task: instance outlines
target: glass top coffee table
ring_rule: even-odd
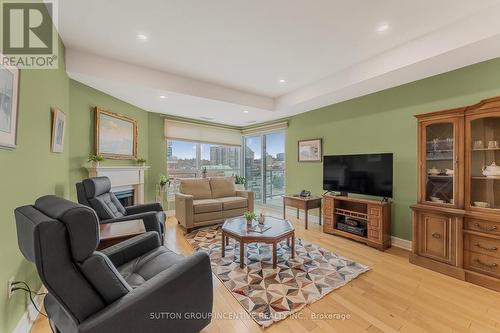
[[[264,226],[270,228],[262,232],[252,231],[248,229],[246,221],[243,217],[230,219],[226,220],[222,227],[222,257],[225,257],[225,248],[229,242],[229,238],[233,238],[240,243],[240,267],[244,268],[245,248],[244,244],[253,243],[263,243],[272,244],[273,248],[273,268],[277,268],[277,243],[285,239],[287,240],[287,244],[291,249],[291,258],[294,258],[295,254],[295,232],[294,228],[290,222],[283,219],[266,216]],[[257,226],[258,224],[255,220],[251,226]]]

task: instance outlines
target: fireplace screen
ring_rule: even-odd
[[[128,190],[124,191],[114,192],[114,193],[117,198],[121,203],[124,207],[130,206],[134,205],[134,190]]]

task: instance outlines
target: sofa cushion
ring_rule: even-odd
[[[193,200],[193,206],[194,212],[195,214],[221,211],[222,209],[222,202],[212,199],[202,199],[200,200]]]
[[[222,219],[223,217],[222,211],[217,211],[219,212],[212,212],[204,213],[194,214],[193,218],[194,222],[199,222],[211,220],[215,220]]]
[[[212,194],[209,179],[181,179],[180,184],[179,191],[184,194],[192,195],[194,200],[207,199],[212,199]]]
[[[118,267],[117,268],[118,272],[122,275],[125,280],[132,288],[136,288],[163,271],[169,267],[183,260],[182,256],[162,246],[153,250]]]
[[[223,217],[224,219],[236,217],[240,217],[248,210],[245,206],[245,208],[241,208],[228,210],[224,210],[223,213]]]
[[[226,197],[215,199],[218,201],[222,203],[223,209],[224,210],[228,210],[241,208],[245,208],[248,206],[248,202],[246,198],[240,197],[236,197],[232,196],[230,197]]]
[[[212,194],[212,198],[234,197],[236,192],[235,188],[234,179],[233,177],[217,177],[210,179],[210,183]]]

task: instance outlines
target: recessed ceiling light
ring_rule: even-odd
[[[388,30],[390,26],[388,25],[390,24],[384,23],[382,24],[381,24],[377,27],[377,31],[380,32],[384,32]]]
[[[281,79],[280,78],[279,83],[284,83],[287,81],[285,79]]]
[[[162,95],[158,96],[162,99],[166,99],[168,97],[164,95]]]
[[[249,111],[247,110],[242,111],[245,113],[249,113]]]
[[[137,36],[137,40],[138,39],[142,41],[146,41],[148,38],[146,35],[142,34],[138,34]]]

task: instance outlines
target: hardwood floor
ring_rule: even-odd
[[[353,241],[322,233],[316,223],[309,223],[309,229],[305,230],[303,221],[297,222],[293,216],[287,216],[295,224],[297,236],[351,259],[370,266],[372,270],[362,275],[345,286],[332,292],[322,299],[306,307],[293,318],[288,318],[265,329],[266,333],[329,332],[500,332],[500,293],[496,292],[413,265],[408,262],[408,252],[393,247],[383,253]],[[217,318],[202,332],[206,333],[259,332],[263,331],[253,320],[245,317],[246,312],[214,275],[214,314],[226,313],[244,317],[234,319]],[[167,220],[166,245],[176,252],[187,254],[193,253],[174,217]],[[37,320],[30,333],[49,333],[50,329],[44,317]],[[327,318],[333,314],[344,314],[344,319]]]

